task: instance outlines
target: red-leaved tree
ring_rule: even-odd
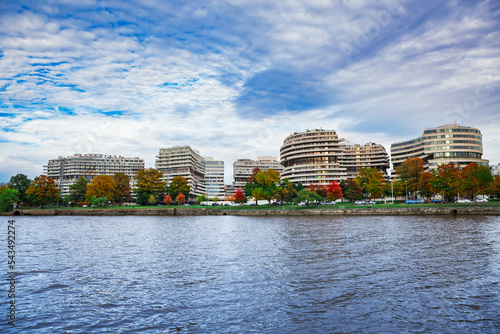
[[[186,202],[186,198],[184,194],[180,193],[179,194],[176,199],[176,201],[179,203],[177,204],[182,204]]]
[[[164,199],[164,203],[167,205],[170,205],[172,202],[172,197],[171,199],[170,195],[166,195]]]
[[[232,198],[232,200],[236,203],[241,204],[247,202],[247,199],[242,189],[240,188],[238,188]]]
[[[333,201],[343,198],[343,194],[339,182],[334,180],[335,181],[331,181],[327,186],[327,199]]]

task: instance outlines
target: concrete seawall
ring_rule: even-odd
[[[365,207],[345,209],[340,208],[324,209],[257,209],[227,210],[203,208],[198,209],[180,208],[129,209],[55,209],[33,210],[16,210],[12,212],[2,213],[3,216],[73,216],[191,216],[214,215],[253,216],[340,216],[344,215],[348,216],[363,215],[395,216],[400,215],[500,215],[500,206],[481,206],[441,207],[437,206],[435,207],[414,207],[392,208]]]

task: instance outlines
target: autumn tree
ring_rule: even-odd
[[[176,198],[177,203],[180,205],[184,204],[185,202],[186,204],[186,197],[183,193],[179,193],[177,197]]]
[[[298,192],[294,186],[294,184],[287,179],[285,178],[281,180],[280,181],[276,189],[276,196],[275,196],[280,202],[283,205],[284,202],[292,202],[294,197],[298,194]]]
[[[5,187],[2,187],[4,188],[0,190],[0,211],[3,212],[7,212],[13,210],[13,203],[19,203],[20,201],[18,190]]]
[[[458,165],[455,165],[452,161],[447,164],[440,164],[434,172],[434,177],[432,181],[432,185],[436,192],[440,194],[448,200],[446,201],[452,201],[454,197],[459,193],[460,189],[461,171]]]
[[[357,180],[358,179],[349,179],[345,180],[344,185],[345,189],[343,189],[343,191],[344,197],[348,199],[349,201],[354,202],[354,200],[361,199],[363,198],[363,191]]]
[[[26,195],[29,202],[35,205],[39,205],[42,209],[44,205],[59,203],[60,198],[60,192],[56,185],[55,181],[51,178],[45,175],[40,175],[33,180],[30,185],[26,191]]]
[[[90,201],[93,197],[98,198],[106,197],[108,200],[114,198],[116,190],[116,186],[112,176],[106,175],[99,175],[94,177],[92,181],[88,184],[87,189],[86,196],[85,194],[86,199]]]
[[[86,194],[89,181],[87,180],[83,177],[79,177],[76,182],[75,184],[69,186],[69,193],[70,191],[69,199],[75,202],[81,202],[85,201]]]
[[[462,173],[461,188],[466,191],[471,193],[473,198],[474,204],[477,204],[476,199],[476,195],[479,194],[484,193],[486,189],[488,189],[490,185],[493,180],[493,177],[488,167],[482,165],[480,166],[476,163],[472,163],[463,168]]]
[[[406,181],[406,185],[409,192],[414,193],[418,190],[418,183],[421,175],[424,171],[424,167],[425,163],[422,159],[418,157],[409,158],[404,161],[400,166],[396,168],[396,172],[402,180]]]
[[[344,198],[343,197],[343,195],[342,190],[338,181],[332,180],[327,186],[327,194],[326,198],[331,201],[335,201],[338,199]]]
[[[181,193],[183,194],[185,198],[189,198],[190,188],[189,184],[187,179],[181,176],[177,176],[172,179],[172,180],[167,190],[167,191],[171,196],[173,198],[177,198],[177,196]]]
[[[139,169],[135,177],[136,185],[135,193],[137,198],[136,200],[139,204],[143,205],[148,203],[149,196],[152,195],[156,198],[161,198],[165,195],[166,189],[166,182],[161,180],[163,176],[162,172],[161,172],[156,169],[152,168],[146,169]]]
[[[278,186],[277,184],[280,180],[280,173],[273,169],[269,169],[264,172],[259,172],[255,177],[258,185],[261,189],[261,194],[270,204],[272,199],[276,198],[275,197]]]
[[[435,195],[437,193],[436,192],[433,185],[434,178],[434,174],[431,172],[425,172],[421,174],[418,185],[418,191],[421,196],[426,198],[429,201],[431,197]]]
[[[235,193],[232,197],[232,201],[233,201],[238,204],[242,204],[247,202],[247,199],[242,189],[240,188],[238,188]]]
[[[327,194],[327,187],[326,185],[314,184],[311,184],[305,188],[308,189],[311,191],[313,191],[323,198],[323,199],[326,198]]]
[[[167,206],[171,204],[173,200],[172,200],[171,196],[167,194],[164,199],[164,202]]]
[[[382,173],[378,169],[374,168],[361,168],[359,175],[357,178],[358,181],[363,190],[363,193],[367,195],[365,196],[372,199],[374,198],[378,198],[382,197],[383,192],[385,183],[385,179]]]
[[[256,175],[261,172],[259,168],[257,167],[253,169],[252,174],[251,176],[247,178],[247,181],[243,189],[244,192],[247,197],[252,197],[252,191],[253,189],[258,187],[258,184],[256,180]]]
[[[114,174],[113,178],[115,185],[115,193],[114,200],[119,203],[121,207],[121,203],[127,200],[131,197],[131,193],[130,178],[126,174],[119,172]]]
[[[8,183],[8,187],[17,191],[18,192],[18,196],[19,198],[17,202],[26,202],[27,198],[26,197],[26,191],[29,187],[31,183],[31,181],[26,175],[22,174],[18,174],[16,175],[11,177],[9,182]]]

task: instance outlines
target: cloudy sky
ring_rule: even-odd
[[[337,130],[340,136],[353,143],[380,142],[389,152],[391,143],[420,136],[424,129],[453,123],[480,128],[484,138],[484,157],[494,164],[500,163],[500,5],[499,1],[401,0],[372,1],[358,0],[261,1],[257,0],[172,1],[148,0],[126,1],[63,0],[21,1],[0,2],[0,182],[9,180],[12,175],[23,173],[32,178],[41,174],[47,160],[76,153],[100,153],[144,158],[148,167],[152,167],[159,148],[185,144],[226,164],[226,183],[232,181],[232,163],[237,159],[269,155],[279,157],[279,147],[291,132],[320,128]]]

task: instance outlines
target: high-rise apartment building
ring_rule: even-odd
[[[168,148],[161,148],[155,162],[155,168],[163,173],[163,180],[167,182],[167,186],[171,184],[172,179],[177,176],[181,176],[187,179],[190,187],[190,200],[194,200],[199,195],[207,194],[205,175],[206,169],[205,159],[201,156],[199,151],[191,149],[191,146],[175,146]]]
[[[491,173],[493,176],[500,175],[500,164],[496,165],[491,165],[490,168]]]
[[[344,147],[343,156],[340,164],[346,168],[347,178],[356,178],[359,174],[362,168],[376,168],[388,179],[388,170],[390,165],[389,160],[389,156],[385,149],[382,145],[370,142],[364,145],[356,144],[346,144]]]
[[[205,157],[205,172],[206,192],[206,196],[210,199],[217,197],[221,199],[225,196],[224,181],[224,161],[217,161],[210,157]]]
[[[399,166],[408,158],[419,157],[424,160],[426,170],[436,169],[440,164],[452,162],[460,167],[464,167],[473,162],[482,165],[488,166],[488,160],[482,159],[483,151],[481,132],[475,128],[452,124],[424,130],[423,135],[419,137],[391,144],[391,159],[393,166],[393,172]]]
[[[247,182],[247,180],[252,174],[254,169],[258,168],[262,171],[266,171],[270,169],[274,169],[281,173],[283,171],[283,167],[278,160],[274,157],[267,156],[259,157],[258,156],[257,160],[245,159],[239,159],[233,163],[234,188],[243,188]]]
[[[134,177],[139,169],[143,169],[145,164],[143,159],[136,157],[132,157],[128,158],[119,156],[99,154],[75,154],[64,158],[60,156],[56,159],[49,160],[48,164],[44,168],[44,174],[55,180],[59,187],[61,196],[69,195],[70,191],[69,186],[75,184],[79,177],[83,177],[90,181],[96,176],[101,175],[108,175],[112,176],[116,173],[120,172],[129,176],[132,188],[134,184]]]
[[[361,168],[375,168],[379,170],[387,177],[387,171],[390,167],[388,154],[382,144],[368,143],[364,145],[354,144],[346,144],[343,138],[339,138],[337,132],[333,130],[316,129],[292,134],[286,138],[280,150],[281,162],[284,168],[280,178],[286,178],[295,183],[301,183],[305,186],[312,184],[327,184],[334,180],[338,181],[358,177]]]

